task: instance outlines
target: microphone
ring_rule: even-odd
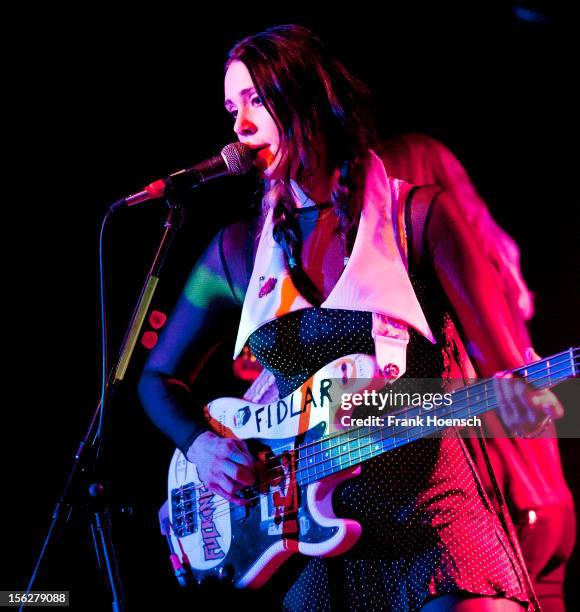
[[[155,181],[140,191],[117,201],[110,206],[111,211],[123,206],[132,206],[153,199],[159,198],[179,189],[194,188],[207,181],[227,175],[239,175],[244,174],[252,168],[254,157],[254,153],[252,149],[240,142],[227,144],[223,149],[220,154],[205,160],[193,166],[177,171],[166,178]]]

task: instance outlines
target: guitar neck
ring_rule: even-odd
[[[497,407],[497,378],[480,381],[451,393],[452,400],[448,406],[438,407],[436,411],[418,406],[403,408],[380,417],[382,424],[378,426],[356,427],[345,432],[328,436],[315,443],[307,444],[297,447],[297,482],[302,485],[307,485],[340,471],[354,466],[401,446],[443,430],[449,427],[448,419],[468,419],[482,414]],[[580,348],[576,347],[517,369],[512,372],[537,390],[549,388],[563,381],[578,375],[580,363]]]

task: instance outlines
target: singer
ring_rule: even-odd
[[[230,52],[225,68],[225,105],[238,140],[252,149],[264,183],[263,214],[251,224],[232,224],[220,231],[194,267],[176,307],[144,369],[139,386],[140,398],[151,419],[196,466],[208,489],[237,505],[248,503],[236,493],[255,482],[260,465],[243,440],[221,438],[209,428],[186,380],[188,371],[198,369],[223,335],[228,321],[239,327],[235,355],[248,343],[258,360],[275,375],[281,398],[293,392],[316,371],[334,359],[353,353],[371,354],[392,376],[438,378],[451,376],[451,344],[461,347],[457,329],[468,339],[480,371],[493,372],[523,365],[505,298],[496,285],[490,265],[472,241],[469,227],[448,194],[430,187],[415,188],[391,176],[374,150],[376,146],[368,89],[345,68],[308,29],[294,25],[274,27],[238,42]],[[460,437],[452,428],[443,439],[422,439],[362,463],[362,474],[341,484],[333,494],[333,509],[336,516],[353,518],[363,526],[357,545],[340,556],[311,559],[283,600],[285,610],[399,610],[512,611],[535,608],[536,600],[515,542],[501,526]],[[519,430],[533,435],[549,417],[559,416],[561,408],[553,395],[522,390],[501,404]],[[384,364],[383,346],[395,338],[395,363]]]

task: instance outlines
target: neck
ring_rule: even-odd
[[[498,379],[492,379],[482,380],[452,392],[451,404],[428,410],[420,406],[397,408],[378,420],[380,424],[353,428],[320,437],[317,441],[302,444],[297,447],[296,480],[301,485],[306,485],[424,437],[438,433],[449,427],[448,419],[470,419],[498,406]],[[567,379],[577,377],[580,365],[580,348],[575,347],[512,371],[536,389],[547,389]]]
[[[298,184],[295,180],[291,179],[291,186],[294,198],[294,203],[297,208],[301,208],[327,202],[331,199],[333,185],[335,178],[334,174],[330,175],[321,171],[316,174],[312,179],[303,184]]]

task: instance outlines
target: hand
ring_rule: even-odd
[[[506,427],[519,437],[532,438],[540,434],[553,419],[561,418],[564,413],[563,407],[556,396],[549,390],[534,390],[522,380],[515,378],[511,372],[499,372],[495,377],[500,380],[513,379],[510,383],[500,383],[496,385],[496,391],[499,402],[497,411]]]
[[[160,508],[158,512],[159,523],[160,525],[161,535],[166,536],[170,534],[169,506],[167,499]]]
[[[196,465],[199,477],[210,490],[236,505],[246,505],[251,502],[236,495],[240,490],[255,483],[257,470],[257,462],[248,450],[245,441],[228,438],[222,438],[209,430],[197,437],[187,452],[187,459]]]

